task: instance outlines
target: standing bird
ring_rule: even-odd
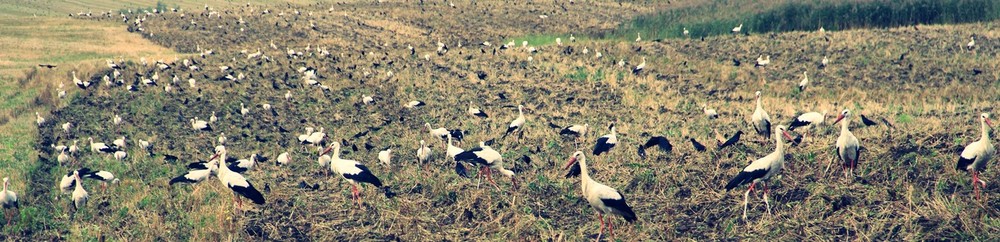
[[[654,146],[658,147],[661,151],[666,152],[672,151],[672,145],[666,137],[662,136],[654,136],[648,139],[646,143],[642,145],[639,145],[638,150],[638,154],[641,158],[646,159],[646,154],[645,150],[649,148]]]
[[[220,146],[216,148],[216,154],[209,161],[218,159],[218,179],[223,185],[231,189],[234,193],[234,199],[239,209],[242,209],[242,200],[240,196],[246,197],[255,203],[261,205],[265,204],[265,198],[247,179],[240,174],[230,170],[225,161],[227,157],[226,147]]]
[[[389,194],[388,187],[384,187],[380,180],[364,165],[354,160],[341,159],[339,156],[340,148],[340,142],[331,142],[332,145],[320,154],[323,155],[332,151],[333,151],[332,159],[330,164],[331,170],[339,174],[351,183],[352,187],[352,197],[357,203],[359,208],[361,208],[362,204],[359,191],[357,187],[357,183],[368,183],[380,188],[384,188],[388,198]]]
[[[756,107],[753,113],[751,118],[752,124],[757,133],[763,138],[768,136],[771,132],[771,121],[769,116],[767,112],[762,108],[761,99],[761,92],[757,90],[756,94]]]
[[[9,225],[13,216],[17,213],[12,213],[7,210],[12,209],[10,208],[19,209],[17,194],[9,189],[9,180],[6,176],[3,179],[3,189],[0,193],[0,205],[2,205],[7,221],[7,225]]]
[[[742,30],[743,25],[742,23],[738,26],[733,28],[731,31],[733,34],[739,34]]]
[[[627,203],[623,195],[615,189],[594,181],[589,175],[585,156],[582,151],[576,151],[565,166],[565,168],[569,168],[575,163],[579,162],[579,166],[581,170],[581,185],[584,198],[587,200],[591,207],[598,211],[599,219],[601,223],[598,239],[599,240],[604,231],[605,223],[613,236],[613,226],[609,218],[606,224],[603,214],[616,214],[621,216],[629,223],[636,221],[637,217],[632,209]]]
[[[289,153],[288,152],[284,152],[277,157],[276,161],[276,165],[285,165],[289,164],[292,160]]]
[[[35,112],[36,116],[36,122],[37,126],[41,127],[45,122],[47,120],[41,116],[38,112]]]
[[[523,134],[523,127],[526,121],[524,116],[523,115],[523,105],[518,105],[518,117],[514,120],[508,125],[508,128],[505,133],[502,137],[503,138],[512,133],[517,130],[520,134],[518,135]]]
[[[93,179],[102,181],[102,191],[106,191],[107,183],[110,182],[113,184],[119,183],[119,179],[115,178],[113,174],[107,171],[96,171],[98,172],[93,172],[88,174],[84,174],[85,177]]]
[[[418,107],[424,106],[426,105],[424,102],[420,101],[411,101],[404,105],[405,108],[412,109]]]
[[[798,86],[800,92],[803,92],[809,82],[809,79],[806,71],[803,71],[803,78],[800,82]]]
[[[470,115],[482,118],[488,118],[488,114],[478,108],[477,108],[473,106],[471,101],[470,100],[469,105],[467,111]]]
[[[787,140],[792,138],[786,131],[786,127],[780,124],[774,132],[774,137],[776,144],[776,148],[774,152],[764,157],[754,161],[740,172],[737,176],[730,180],[725,187],[727,191],[742,185],[749,183],[750,185],[744,197],[744,208],[743,217],[745,221],[747,217],[746,214],[748,203],[748,197],[758,182],[761,182],[764,190],[764,199],[769,215],[771,212],[768,197],[769,190],[766,185],[766,180],[776,175],[783,167],[785,152],[784,142],[781,137],[784,136]]]
[[[574,146],[578,145],[579,138],[586,134],[589,128],[589,124],[585,124],[583,125],[572,125],[564,128],[560,130],[560,135],[564,135],[573,136],[574,140]]]
[[[379,161],[380,161],[387,166],[391,165],[391,153],[392,149],[390,148],[387,149],[379,152],[377,156]]]
[[[207,131],[212,131],[212,128],[208,121],[200,120],[196,117],[194,118],[190,120],[191,126],[194,130]]]
[[[481,142],[480,146],[460,153],[455,156],[456,162],[460,161],[473,162],[481,166],[477,177],[481,176],[485,173],[488,180],[500,191],[499,187],[492,178],[492,169],[496,169],[502,174],[511,178],[513,190],[518,188],[518,183],[514,172],[503,167],[502,155],[498,152],[485,144],[485,142]]]
[[[996,153],[994,146],[990,143],[989,130],[993,125],[987,112],[980,115],[981,129],[981,139],[970,144],[965,147],[961,154],[957,164],[956,169],[966,171],[972,173],[972,181],[977,199],[980,199],[980,186],[985,187],[985,182],[979,177],[979,173],[986,168],[987,163]]]
[[[642,62],[633,69],[632,72],[634,75],[638,75],[645,67],[646,66],[646,62],[645,57],[642,57]]]
[[[770,64],[770,56],[769,54],[766,58],[762,58],[765,56],[761,55],[756,59],[755,67],[759,67],[764,68],[768,65]]]
[[[432,152],[430,148],[425,145],[425,141],[424,140],[420,140],[420,149],[419,147],[416,154],[418,159],[418,163],[424,164],[428,161],[430,157]],[[451,135],[450,134],[446,134],[446,137]]]
[[[172,185],[176,183],[197,183],[204,180],[208,179],[212,174],[217,172],[218,167],[216,163],[218,162],[214,160],[213,161],[193,163],[188,165],[189,171],[182,175],[174,178],[169,181],[168,185]]]
[[[429,123],[425,123],[425,129],[427,129],[429,134],[432,136],[441,138],[442,140],[446,138],[446,136],[450,133],[446,128],[442,127],[436,128],[437,129],[433,128],[432,127]]]
[[[72,199],[74,208],[78,210],[86,204],[89,198],[89,194],[83,187],[82,180],[79,171],[73,171],[73,176],[75,187],[74,191],[72,193]]]
[[[846,178],[854,174],[860,154],[860,148],[861,146],[859,141],[849,129],[849,126],[851,114],[849,110],[845,108],[837,118],[834,123],[835,124],[843,120],[845,121],[841,125],[841,133],[836,143],[837,152],[838,156],[843,163]]]
[[[611,148],[613,148],[618,142],[615,124],[613,121],[609,126],[610,132],[609,134],[599,137],[593,149],[593,154],[598,157],[600,154],[609,152]]]
[[[830,62],[827,56],[824,56],[822,60],[821,59],[820,67],[822,68],[826,68],[824,67],[828,66],[829,62]]]
[[[718,118],[719,115],[715,109],[709,109],[706,103],[703,106],[703,111],[707,118],[710,119],[714,119]]]
[[[975,45],[975,41],[974,36],[970,36],[970,42],[967,43],[966,48],[971,51],[972,50],[974,49]]]
[[[789,126],[789,130],[793,130],[796,128],[804,126],[808,128],[807,132],[819,125],[824,123],[827,111],[823,110],[822,112],[808,112],[800,115],[793,120]]]

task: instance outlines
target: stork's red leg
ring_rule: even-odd
[[[600,224],[600,228],[599,233],[597,237],[596,241],[599,241],[604,230],[605,226],[605,222],[603,218],[603,214],[599,213],[598,212]]]

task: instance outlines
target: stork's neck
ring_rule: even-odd
[[[761,97],[759,95],[756,99],[756,109],[760,110],[761,109],[762,109],[761,101]]]
[[[226,162],[227,154],[224,152],[220,154],[217,161],[218,161],[218,165],[220,173],[226,172],[230,172],[229,168],[226,166]]]
[[[581,157],[578,161],[580,166],[581,172],[582,187],[586,190],[589,185],[590,182],[592,181],[590,175],[589,177],[588,168],[585,156],[580,155],[582,156]]]
[[[842,133],[849,132],[849,125],[850,119],[846,117],[845,117],[842,123],[841,124],[841,131]]]
[[[988,143],[989,141],[989,128],[984,119],[982,122],[981,120],[981,141]]]
[[[774,136],[776,144],[776,148],[775,152],[776,152],[784,156],[784,143],[782,139],[782,132],[780,131],[776,131],[775,136]]]
[[[336,160],[339,160],[340,150],[340,145],[335,145],[334,148],[334,153],[332,154],[332,158]],[[421,147],[424,147],[422,144]]]

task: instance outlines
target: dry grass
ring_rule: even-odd
[[[591,40],[568,43],[566,32],[615,24],[642,10],[630,5],[556,5],[549,3],[498,5],[457,1],[461,8],[452,9],[441,3],[355,4],[310,7],[314,15],[254,16],[238,8],[218,20],[195,16],[203,29],[172,13],[145,23],[153,42],[184,50],[198,44],[219,54],[198,60],[202,72],[176,68],[159,75],[191,75],[199,81],[200,91],[177,85],[174,93],[164,93],[161,87],[142,87],[134,93],[102,85],[81,93],[52,116],[53,124],[72,121],[79,127],[66,135],[56,124],[38,129],[39,173],[30,179],[33,188],[24,199],[39,204],[25,209],[50,213],[53,219],[19,220],[10,236],[39,239],[198,240],[276,239],[293,240],[584,240],[596,234],[595,212],[581,199],[578,179],[565,179],[561,165],[576,148],[547,126],[589,123],[594,129],[584,139],[591,145],[612,119],[618,121],[620,145],[602,157],[589,157],[594,178],[623,192],[641,220],[628,226],[616,219],[619,240],[825,239],[830,240],[987,240],[998,228],[997,184],[986,187],[986,201],[973,201],[967,175],[952,171],[957,150],[977,137],[976,113],[992,111],[998,98],[996,48],[984,44],[972,54],[960,49],[972,32],[982,44],[997,38],[993,23],[837,32],[822,34],[806,32],[639,43]],[[688,135],[710,145],[714,133],[751,132],[744,123],[753,109],[753,91],[763,90],[765,107],[777,122],[784,123],[800,112],[826,108],[832,114],[846,107],[859,114],[891,120],[896,128],[881,126],[863,128],[855,118],[852,127],[867,149],[856,181],[842,179],[836,164],[827,172],[837,128],[821,125],[805,143],[790,149],[786,170],[772,182],[774,215],[768,217],[758,199],[752,200],[749,222],[740,219],[742,192],[726,192],[720,187],[750,160],[772,151],[771,145],[753,142],[758,136],[748,133],[737,147],[696,153],[685,139]],[[268,204],[237,212],[229,191],[214,180],[196,185],[167,186],[168,179],[184,172],[183,164],[208,157],[216,134],[189,131],[186,120],[195,117],[206,119],[214,110],[220,118],[215,129],[228,135],[231,155],[243,158],[257,152],[274,160],[280,152],[291,152],[295,161],[287,168],[264,162],[246,174],[268,199]],[[80,165],[114,172],[123,182],[103,193],[88,181],[93,201],[76,214],[65,209],[65,197],[54,190],[54,178],[72,168],[57,166],[48,144],[92,137],[107,142],[119,136],[155,140],[156,154],[151,157],[132,147],[126,163],[84,152]],[[503,191],[457,176],[441,155],[424,171],[414,162],[419,139],[427,140],[440,155],[444,144],[418,130],[425,123],[470,131],[462,147],[472,148],[477,141],[495,139],[508,167],[517,171],[522,187],[509,192],[509,179],[497,179]],[[364,210],[351,203],[348,184],[338,177],[324,175],[315,165],[315,149],[296,144],[293,137],[307,127],[325,127],[332,140],[358,145],[359,151],[347,151],[341,157],[363,161],[399,195],[388,199],[370,186],[363,188]],[[562,36],[565,47],[533,42],[540,50],[530,63],[521,47],[497,52],[476,44],[486,40],[499,45],[519,36]],[[515,114],[518,103],[528,107],[526,133],[520,141],[497,138]],[[675,145],[671,153],[650,150],[650,159],[641,160],[634,149],[650,135],[666,135]],[[299,66],[315,66],[329,92],[302,85]],[[329,48],[333,55],[290,59],[284,54],[287,47],[304,52],[305,46]],[[486,110],[492,117],[484,122],[468,118],[464,111],[469,101]],[[394,166],[384,166],[374,159],[378,148],[394,146]],[[237,82],[214,80],[225,75],[216,68],[225,64],[248,77]],[[701,117],[700,104],[707,102],[723,115],[714,123]],[[802,94],[793,89],[804,71],[809,70],[813,85]],[[238,51],[259,49],[275,61],[248,60]],[[772,55],[767,72],[751,67],[758,54]],[[374,94],[381,99],[376,106],[357,106],[361,94]],[[413,111],[401,108],[402,102],[421,99],[430,105]],[[648,70],[635,77],[628,70],[646,56]],[[149,75],[152,68],[131,63],[125,72]],[[432,53],[438,40],[449,44],[450,52],[441,56]],[[121,128],[106,124],[114,112],[127,120]],[[834,62],[826,69],[815,68],[825,54]],[[321,185],[318,191],[296,188],[299,182]],[[239,115],[240,102],[252,108],[249,118]],[[260,110],[263,103],[273,104],[279,115]],[[179,162],[164,162],[163,154],[179,155]],[[277,51],[266,47],[271,38],[280,40]],[[290,90],[296,98],[288,103],[280,96]],[[235,26],[236,15],[242,15],[248,24]],[[567,21],[581,26],[565,26],[551,21]],[[621,58],[629,63],[624,69],[615,65]],[[417,47],[416,56],[411,56],[406,45]],[[321,27],[313,31],[308,21],[314,21]],[[595,61],[595,49],[605,56]],[[368,135],[351,137],[367,129]],[[584,46],[593,52],[581,55]]]

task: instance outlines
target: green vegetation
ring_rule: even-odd
[[[617,30],[610,34],[610,37],[632,39],[638,31],[652,39],[683,37],[682,32],[685,27],[690,31],[690,36],[695,37],[729,34],[732,28],[743,23],[743,32],[749,33],[799,31],[804,30],[809,31],[816,30],[822,27],[828,30],[842,30],[858,28],[877,28],[902,26],[916,24],[950,24],[992,20],[1000,17],[1000,3],[989,0],[912,0],[892,1],[880,0],[838,1],[827,0],[793,1],[788,0],[765,3],[753,1],[730,0],[726,1],[715,1],[687,8],[673,9],[651,15],[639,16],[632,21],[625,23]]]

